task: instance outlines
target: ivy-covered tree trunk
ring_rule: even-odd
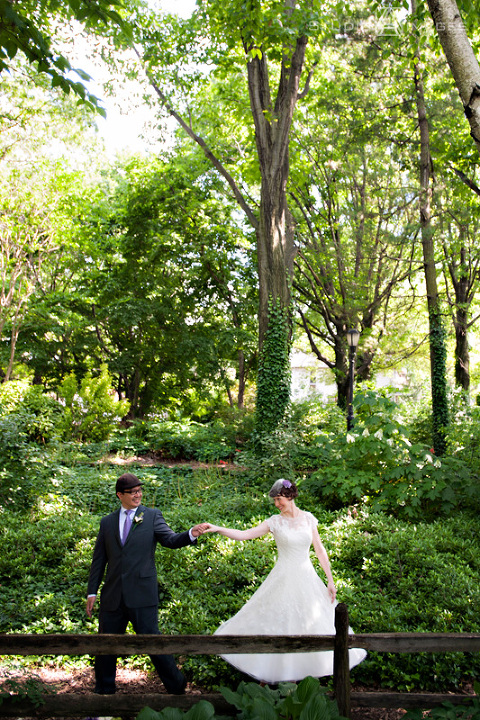
[[[275,431],[283,421],[290,399],[290,389],[291,375],[289,357],[290,348],[289,333],[289,311],[282,304],[278,298],[277,301],[270,300],[268,311],[268,325],[264,335],[263,343],[260,355],[260,365],[257,383],[256,428],[257,437],[261,438],[262,433],[270,434]]]
[[[414,73],[417,111],[420,135],[420,224],[429,320],[429,333],[433,432],[433,443],[436,455],[443,455],[446,448],[446,430],[449,419],[446,373],[446,352],[445,333],[437,284],[433,231],[431,220],[431,160],[429,138],[429,129],[424,92],[423,78],[417,56]]]
[[[245,52],[253,57],[247,63],[250,103],[255,129],[255,134],[261,179],[260,219],[257,229],[257,256],[259,280],[259,365],[256,402],[257,432],[271,432],[281,423],[290,400],[290,377],[289,354],[292,321],[291,316],[290,288],[294,258],[293,221],[288,206],[286,193],[289,173],[289,135],[298,95],[307,42],[307,37],[299,37],[292,47],[284,47],[280,78],[276,98],[272,102],[266,52],[251,43],[244,43]]]
[[[443,246],[445,259],[444,264],[444,273],[449,301],[452,309],[452,317],[455,333],[455,383],[457,387],[463,389],[468,396],[470,386],[470,360],[468,334],[469,324],[469,315],[473,299],[474,298],[480,260],[473,262],[466,244],[466,240],[463,236],[463,228],[460,228],[460,246],[458,256],[449,253],[445,242]],[[453,288],[453,296],[449,289],[449,282]]]

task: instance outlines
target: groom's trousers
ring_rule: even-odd
[[[160,634],[158,626],[158,606],[135,608],[127,608],[122,599],[120,606],[115,611],[104,611],[100,605],[99,622],[99,634],[121,634],[125,633],[129,620],[136,634]],[[186,682],[184,676],[178,668],[172,655],[150,655],[152,662],[168,693],[179,694],[184,693]],[[114,694],[116,687],[115,683],[117,655],[96,655],[95,660],[95,675],[96,681],[95,692],[102,694]]]

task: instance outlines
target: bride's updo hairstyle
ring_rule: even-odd
[[[286,497],[288,499],[295,499],[298,495],[298,490],[295,484],[288,480],[280,478],[273,485],[269,492],[269,496],[273,498],[280,496]]]

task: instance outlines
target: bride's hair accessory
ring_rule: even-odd
[[[280,478],[273,485],[269,492],[269,496],[273,498],[280,496],[285,497],[289,499],[293,499],[298,496],[298,491],[294,483],[286,479]]]

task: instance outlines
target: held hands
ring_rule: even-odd
[[[193,527],[191,531],[194,537],[198,537],[206,533],[218,532],[221,528],[217,526],[210,523],[203,523]]]
[[[208,531],[209,531],[210,526],[211,527],[209,523],[201,523],[191,528],[191,532],[194,538],[195,537],[196,538]]]

